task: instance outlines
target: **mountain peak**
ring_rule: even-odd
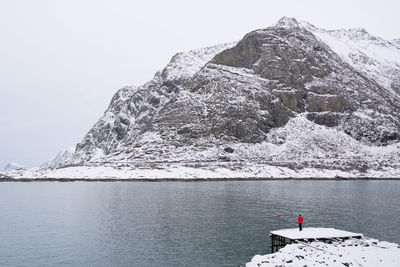
[[[275,25],[277,27],[283,27],[287,28],[294,27],[299,27],[300,25],[298,21],[294,18],[285,17],[284,15]]]

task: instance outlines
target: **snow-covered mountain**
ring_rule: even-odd
[[[3,171],[4,170],[5,171],[20,170],[25,169],[26,167],[22,165],[16,163],[10,162],[4,167]]]
[[[85,168],[98,168],[105,166],[116,169],[124,168],[124,177],[137,177],[139,169],[154,170],[164,169],[169,177],[180,177],[179,167],[200,167],[188,171],[186,177],[202,177],[200,169],[209,177],[218,170],[221,177],[258,177],[367,176],[400,176],[400,52],[398,39],[390,42],[370,34],[362,29],[338,30],[323,30],[308,23],[285,17],[273,26],[248,33],[239,41],[176,54],[168,65],[147,83],[139,87],[124,87],[116,93],[105,113],[77,146],[74,153],[69,153],[61,163],[46,167],[61,167],[63,163],[76,166],[62,169],[66,171],[78,168],[81,175],[85,176]],[[42,169],[41,174],[31,174],[51,177],[54,173]],[[145,177],[156,177],[152,173],[146,172]]]

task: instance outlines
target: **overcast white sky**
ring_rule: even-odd
[[[1,0],[0,8],[0,171],[9,161],[29,166],[42,164],[59,151],[80,141],[105,110],[116,90],[126,85],[139,85],[149,80],[157,70],[162,69],[176,52],[240,39],[246,33],[255,29],[270,26],[283,16],[294,17],[307,21],[319,27],[330,29],[345,28],[364,28],[371,33],[389,40],[400,37],[399,0],[360,1],[350,0],[298,0],[288,1],[250,0],[246,1],[224,0],[203,0],[199,1],[181,0],[148,0],[144,1],[126,0]]]

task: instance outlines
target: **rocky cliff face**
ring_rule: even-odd
[[[350,30],[328,31],[314,27],[309,23],[283,18],[274,26],[248,33],[239,42],[215,46],[176,54],[163,71],[156,74],[152,80],[140,87],[126,87],[118,90],[106,112],[78,145],[70,163],[85,165],[99,162],[178,161],[247,161],[262,160],[279,162],[312,160],[319,161],[337,159],[349,161],[382,159],[393,163],[399,158],[400,120],[400,82],[400,50],[394,43],[370,35],[364,30]]]

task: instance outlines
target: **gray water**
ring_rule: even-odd
[[[66,183],[48,182],[26,183],[0,183],[0,266],[211,266],[235,266],[246,263],[256,254],[269,254],[268,232],[275,229],[297,227],[296,218],[300,212],[305,219],[304,226],[333,227],[350,231],[363,233],[367,236],[393,242],[400,243],[400,181],[234,181],[230,182],[78,182]],[[281,218],[276,218],[276,212],[280,212]]]

